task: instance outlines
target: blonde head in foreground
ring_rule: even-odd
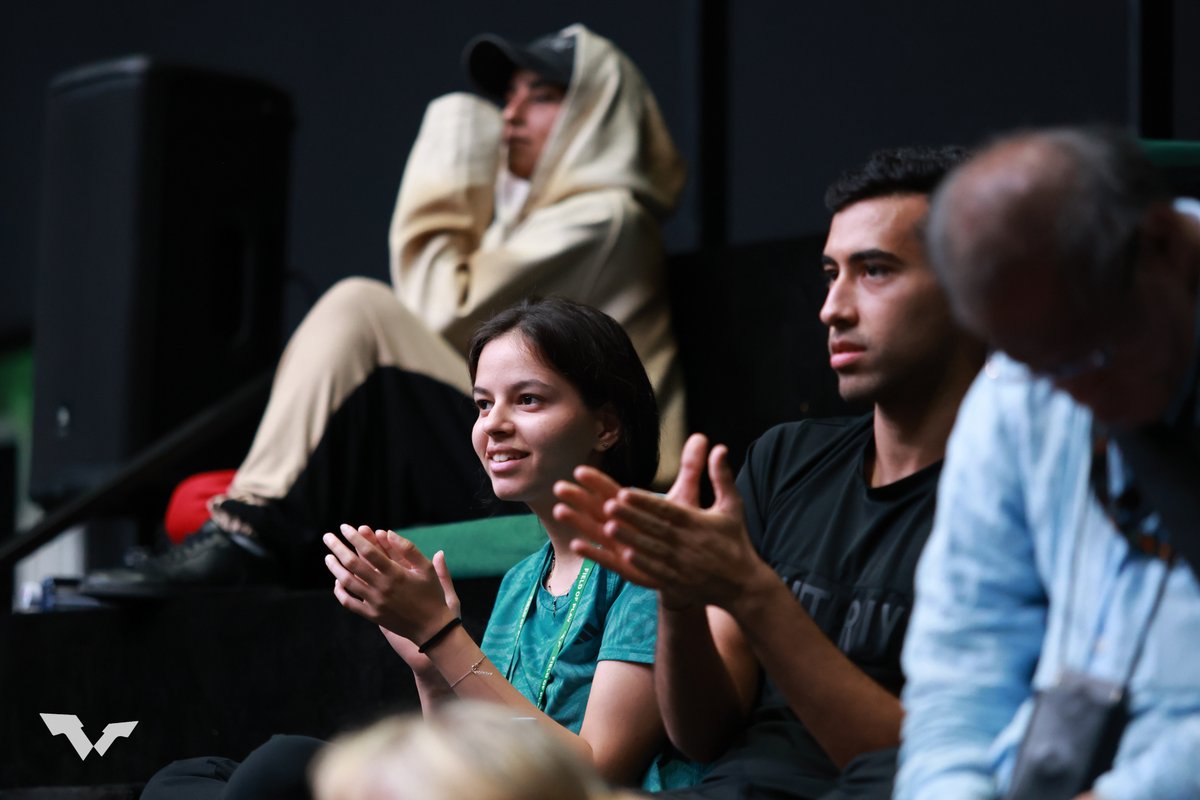
[[[594,771],[530,721],[513,718],[511,712],[491,704],[464,701],[453,703],[426,719],[417,714],[384,720],[360,732],[337,739],[323,751],[314,768],[313,783],[316,800],[578,800],[616,800],[633,797],[610,791]]]

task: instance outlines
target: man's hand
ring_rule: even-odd
[[[605,536],[603,529],[606,519],[604,509],[605,502],[616,497],[621,487],[602,471],[589,467],[579,467],[573,472],[577,483],[558,481],[553,488],[558,501],[553,510],[554,519],[569,525],[584,538],[572,540],[572,550],[642,586],[652,586],[652,579],[623,560],[620,547]]]
[[[637,583],[660,590],[665,607],[672,608],[709,604],[729,609],[742,597],[748,581],[762,570],[774,575],[755,553],[745,527],[742,501],[727,461],[727,449],[721,444],[709,451],[705,437],[696,433],[685,443],[679,476],[666,498],[638,489],[620,488],[601,472],[585,466],[576,470],[577,485],[561,482],[554,488],[560,502],[554,509],[555,518],[572,526],[591,543],[575,540],[573,549]],[[700,478],[706,462],[715,493],[714,504],[706,509],[699,508]]]

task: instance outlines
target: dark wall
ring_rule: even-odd
[[[293,324],[321,290],[347,273],[387,277],[387,227],[404,164],[427,100],[441,93],[468,88],[458,60],[469,37],[487,30],[525,40],[578,20],[619,43],[642,68],[687,159],[695,163],[697,90],[689,79],[696,71],[694,0],[610,0],[600,3],[577,0],[523,0],[519,3],[455,0],[431,3],[352,0],[343,3],[222,0],[107,0],[103,3],[50,0],[9,8],[0,31],[0,154],[0,341],[29,324],[35,268],[45,89],[53,75],[86,63],[132,53],[260,77],[291,92],[299,121],[293,154],[289,261],[305,289],[289,289],[289,318]],[[667,234],[674,249],[692,248],[697,236],[694,181]]]
[[[889,145],[953,142],[970,144],[987,135],[1014,126],[1101,120],[1120,123],[1127,119],[1127,0],[1006,0],[1002,2],[855,0],[816,4],[774,0],[731,3],[731,106],[729,231],[734,243],[753,242],[824,230],[829,218],[822,205],[822,188],[845,167],[860,161],[873,149]]]
[[[1173,86],[1173,138],[1189,140],[1200,140],[1200,93],[1200,48],[1196,48],[1196,37],[1200,29],[1200,4],[1190,0],[1177,0],[1173,5],[1174,16],[1170,22],[1174,32],[1173,41],[1173,60],[1175,67]]]
[[[293,324],[317,293],[344,274],[386,275],[386,230],[400,175],[425,102],[437,93],[465,87],[457,59],[466,39],[484,29],[526,38],[579,19],[620,43],[646,72],[693,171],[684,205],[667,231],[673,251],[689,250],[702,240],[748,243],[819,234],[828,222],[820,200],[823,187],[837,172],[879,146],[908,142],[971,141],[1011,126],[1057,122],[1131,119],[1129,0],[1007,0],[965,4],[957,0],[842,0],[836,3],[799,3],[792,0],[559,0],[410,2],[281,0],[106,0],[50,0],[14,5],[0,29],[0,154],[0,342],[30,322],[45,86],[53,75],[81,64],[132,52],[259,76],[292,93],[299,118],[292,169],[290,263],[306,289],[288,289],[288,320]],[[1146,6],[1170,6],[1174,65],[1175,136],[1200,138],[1200,108],[1191,102],[1200,83],[1200,58],[1190,46],[1200,32],[1200,12],[1193,0],[1140,0]],[[725,27],[702,49],[701,19]]]

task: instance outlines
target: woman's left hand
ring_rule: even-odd
[[[341,529],[350,547],[329,532],[322,538],[332,554],[325,557],[326,566],[336,578],[334,592],[341,605],[388,630],[413,642],[424,642],[452,619],[459,616],[458,602],[448,574],[441,576],[430,561],[409,541],[386,531],[375,532],[365,525],[357,529],[343,524]]]

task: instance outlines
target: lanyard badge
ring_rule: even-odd
[[[546,691],[556,663],[568,636],[569,630],[579,607],[584,589],[596,563],[585,558],[570,592],[570,602],[567,608],[566,617],[549,655],[540,684],[535,704],[540,710],[544,710],[544,706]],[[516,661],[516,655],[522,634],[541,583],[540,577],[535,583],[523,606],[508,662],[506,676],[511,683]],[[539,572],[539,576],[543,575],[548,565],[548,556]]]

